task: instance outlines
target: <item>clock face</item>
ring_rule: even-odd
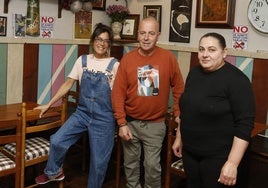
[[[253,27],[259,31],[264,33],[268,33],[268,0],[251,0],[248,9],[248,18]]]

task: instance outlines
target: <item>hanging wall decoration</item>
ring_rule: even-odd
[[[236,0],[216,0],[218,1],[212,0],[198,0],[197,2],[196,17],[196,28],[221,28],[232,29],[234,25],[234,21],[235,9]]]
[[[39,5],[39,0],[28,0],[27,3],[27,8],[26,25],[26,35],[33,36],[39,36],[40,34],[40,28],[39,24],[40,20]]]
[[[7,22],[7,17],[4,17],[0,16],[0,36],[6,36],[6,32]]]
[[[14,14],[13,15],[13,24],[14,22],[13,29],[13,36],[16,37],[25,37],[26,33],[26,32],[25,28],[26,30],[25,24],[26,26],[25,18],[26,20],[26,16],[22,14],[18,14],[16,13]]]
[[[121,36],[122,34],[122,39],[137,40],[137,35],[138,31],[137,33],[140,17],[140,15],[138,14],[129,14],[124,21],[123,26],[122,32]]]
[[[81,39],[90,39],[90,38],[92,31],[92,12],[82,11],[80,11],[75,13],[75,29],[74,38]]]
[[[190,41],[191,18],[192,4],[192,0],[172,0],[171,5],[170,25],[169,40],[171,42],[176,42],[189,43]]]
[[[155,17],[159,24],[159,30],[161,33],[161,18],[162,6],[160,5],[144,5],[143,14],[143,18],[145,18],[149,16]]]
[[[92,0],[92,3],[93,9],[98,10],[105,10],[106,4],[106,0]]]

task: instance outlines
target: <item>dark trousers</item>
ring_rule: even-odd
[[[220,156],[202,156],[196,155],[185,150],[183,150],[183,163],[184,167],[187,177],[187,188],[242,188],[246,188],[247,186],[247,177],[248,173],[247,169],[247,165],[245,162],[246,155],[244,158],[241,162],[239,167],[238,169],[238,173],[237,182],[235,186],[226,186],[218,182],[218,179],[220,175],[221,169],[226,161],[228,157]]]

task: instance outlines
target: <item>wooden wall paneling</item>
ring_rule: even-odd
[[[7,82],[6,99],[6,103],[8,104],[17,103],[22,101],[23,89],[22,82],[23,84],[23,68],[24,44],[8,44],[8,58],[7,63],[8,61],[7,68]]]
[[[39,44],[25,44],[24,47],[24,56],[23,75],[23,96],[22,98],[24,102],[33,101],[33,102],[37,102],[38,74],[38,63],[39,55],[38,57],[39,51]]]
[[[111,49],[110,54],[111,56],[117,58],[115,59],[121,60],[121,59],[123,55],[124,46],[112,46]]]
[[[252,84],[255,97],[256,109],[256,116],[255,121],[259,123],[266,123],[267,121],[268,101],[268,73],[267,75],[268,69],[268,59],[254,59],[254,63],[252,79]]]
[[[191,55],[190,65],[190,69],[191,69],[195,66],[199,65],[198,53],[194,52],[192,52]]]
[[[89,45],[78,45],[78,57],[84,54],[89,54]]]
[[[124,46],[120,46],[122,45],[118,46],[112,46],[111,49],[111,53],[110,51],[111,56],[117,58],[119,61],[122,58],[123,54],[123,52]],[[83,54],[88,54],[93,52],[90,52],[90,48],[89,45],[78,45],[78,56],[82,55]]]
[[[1,56],[0,63],[0,76],[0,105],[5,104],[6,104],[6,98],[7,82],[7,53],[8,45],[6,44],[0,44],[0,58]]]

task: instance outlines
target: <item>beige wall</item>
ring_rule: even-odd
[[[191,35],[190,43],[176,43],[168,41],[169,31],[169,24],[171,1],[173,0],[128,0],[128,3],[131,14],[138,14],[143,15],[143,5],[162,5],[162,30],[161,35],[159,40],[159,44],[178,47],[196,47],[199,39],[203,34],[207,32],[214,31],[219,32],[224,35],[227,41],[228,47],[231,47],[232,37],[232,29],[208,29],[204,28],[200,29],[195,28],[195,23],[196,1],[198,0],[193,0],[192,10],[192,14]],[[54,16],[56,20],[54,36],[55,39],[73,39],[73,29],[74,15],[70,11],[64,10],[62,12],[62,18],[57,19],[58,12],[57,1],[53,0],[40,0],[40,14],[43,16]],[[236,0],[235,19],[235,25],[244,25],[249,26],[248,43],[248,49],[245,51],[254,52],[260,51],[263,52],[268,53],[268,34],[264,34],[260,33],[253,29],[247,19],[247,10],[248,4],[251,0]],[[0,16],[4,16],[8,17],[8,26],[7,37],[12,37],[12,13],[22,13],[26,14],[26,10],[27,0],[14,0],[10,1],[9,6],[9,10],[8,14],[3,14],[3,8],[4,0],[0,0]],[[110,25],[110,20],[105,13],[105,11],[93,10],[93,26],[95,23],[102,22]],[[125,0],[106,0],[106,6],[113,4],[121,4],[125,5]],[[0,37],[0,42],[2,42],[5,37]]]

